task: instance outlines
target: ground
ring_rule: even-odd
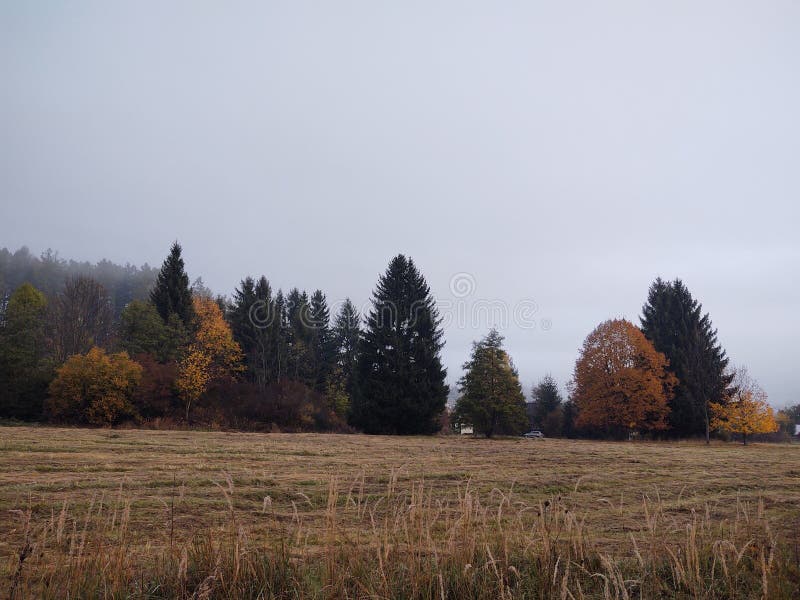
[[[232,516],[248,529],[248,536],[268,538],[302,520],[312,541],[316,524],[323,524],[331,485],[343,497],[378,498],[388,487],[403,489],[424,481],[425,491],[435,499],[453,498],[467,487],[488,498],[493,494],[512,494],[515,502],[533,504],[560,496],[573,512],[584,518],[596,544],[609,551],[626,552],[630,532],[640,530],[645,516],[643,498],[660,502],[666,514],[676,518],[694,511],[712,510],[718,519],[735,519],[742,506],[754,506],[761,500],[773,529],[781,536],[800,530],[800,445],[755,445],[683,443],[599,442],[564,440],[483,440],[460,436],[399,438],[355,435],[287,434],[6,427],[0,429],[0,552],[3,565],[20,550],[23,528],[15,510],[30,510],[33,523],[49,518],[66,504],[71,514],[84,514],[90,506],[110,506],[124,498],[130,501],[130,528],[137,544],[166,545],[171,538],[186,539],[198,531],[223,526]],[[353,524],[352,536],[359,536],[358,525]]]

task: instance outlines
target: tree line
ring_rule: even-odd
[[[763,392],[744,370],[732,371],[709,317],[680,280],[665,282],[659,279],[651,286],[638,327],[620,318],[600,324],[586,339],[579,355],[565,401],[554,378],[546,376],[531,391],[532,402],[527,403],[514,365],[497,330],[475,343],[458,384],[458,399],[451,409],[446,404],[449,391],[440,355],[444,343],[441,321],[427,282],[413,261],[401,254],[392,259],[376,284],[369,313],[361,316],[348,299],[332,314],[323,291],[274,290],[266,277],[245,277],[230,298],[214,296],[199,279],[190,284],[179,244],[174,243],[160,270],[100,263],[96,266],[59,260],[51,251],[36,260],[25,250],[0,253],[0,345],[0,417],[105,426],[140,422],[155,426],[212,426],[253,429],[360,431],[387,434],[429,434],[469,426],[488,437],[518,434],[534,426],[553,436],[623,437],[635,435],[694,437],[725,430],[747,435],[774,429],[775,423]],[[778,414],[780,425],[788,430],[797,418],[797,410]]]
[[[738,434],[746,444],[749,435],[781,432],[792,436],[798,413],[798,406],[782,410],[776,419],[763,390],[744,367],[732,369],[709,316],[680,279],[668,283],[658,278],[650,287],[638,326],[624,319],[611,319],[600,324],[587,336],[579,353],[568,388],[568,400],[564,400],[554,379],[546,375],[531,391],[532,402],[526,405],[513,362],[502,346],[503,339],[495,329],[474,345],[470,360],[464,364],[465,373],[459,382],[460,395],[453,416],[457,426],[465,424],[488,437],[498,434],[519,434],[531,423],[549,436],[608,438],[623,439],[642,435],[678,438],[704,437],[707,443],[713,434]]]

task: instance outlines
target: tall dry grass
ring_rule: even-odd
[[[261,519],[275,521],[273,539],[254,541],[249,534],[250,519],[241,519],[234,501],[238,492],[231,476],[217,481],[218,501],[227,507],[228,519],[220,526],[204,526],[183,542],[176,537],[174,492],[164,500],[164,522],[159,535],[143,544],[132,542],[132,500],[123,493],[97,497],[86,507],[54,506],[47,517],[36,517],[29,506],[13,513],[24,540],[8,565],[8,598],[394,598],[443,599],[554,598],[576,600],[586,598],[796,598],[800,596],[800,568],[789,544],[775,539],[762,502],[736,501],[735,518],[718,519],[707,505],[678,516],[668,513],[658,495],[642,498],[643,520],[627,532],[628,547],[611,553],[595,542],[584,515],[572,509],[568,493],[532,505],[521,500],[512,488],[480,493],[468,482],[459,485],[454,496],[443,496],[429,480],[398,483],[398,473],[392,470],[381,493],[370,492],[363,476],[348,480],[334,478],[330,480],[323,525],[307,523],[297,509],[287,521],[273,511],[270,496],[258,500]],[[608,514],[619,513],[621,527],[626,506],[621,503]]]

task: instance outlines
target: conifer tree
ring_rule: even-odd
[[[503,337],[493,328],[486,337],[474,343],[471,358],[463,366],[465,373],[459,382],[460,395],[456,403],[455,418],[459,422],[473,426],[475,432],[483,433],[489,438],[496,434],[520,434],[526,430],[528,423],[525,400],[516,370],[510,357],[502,347]]]
[[[353,381],[357,358],[358,346],[361,333],[360,322],[360,316],[352,301],[348,297],[343,304],[335,320],[333,330],[334,344],[337,357],[337,361],[344,383],[344,388],[348,396],[352,396],[354,383]]]
[[[330,324],[330,314],[325,295],[321,290],[316,290],[311,298],[309,310],[310,326],[310,336],[313,386],[315,390],[322,394],[326,392],[328,379],[335,365],[335,349]]]
[[[301,292],[296,288],[289,291],[286,301],[287,327],[286,336],[288,344],[288,370],[287,375],[292,379],[310,386],[314,383],[314,373],[312,343],[312,326],[308,296],[305,291]]]
[[[192,295],[182,256],[182,249],[176,240],[172,246],[169,254],[162,266],[153,289],[150,295],[150,300],[155,306],[162,319],[167,322],[170,314],[176,313],[188,330],[193,329],[193,323],[194,313],[192,301]]]
[[[241,281],[240,289],[235,290],[229,313],[229,317],[234,338],[240,345],[243,351],[249,377],[261,390],[277,379],[275,362],[276,344],[272,338],[275,333],[273,321],[276,317],[271,288],[266,278],[262,276],[257,283],[250,276]]]
[[[678,436],[695,436],[704,435],[709,441],[711,416],[709,408],[710,404],[722,404],[729,395],[732,375],[726,373],[728,359],[717,338],[717,331],[713,328],[709,315],[702,313],[702,307],[679,278],[667,283],[659,278],[651,285],[641,319],[641,329],[657,350],[666,356],[669,361],[669,369],[679,380],[670,403],[671,410],[669,422],[672,433]]]
[[[540,429],[548,436],[556,436],[561,434],[563,422],[562,397],[555,379],[548,373],[532,390],[532,416],[535,426]]]
[[[441,364],[440,353],[443,343],[439,317],[427,283],[412,261],[401,254],[392,259],[385,273],[380,278],[373,294],[372,307],[366,322],[366,329],[360,342],[356,384],[350,418],[351,424],[369,433],[406,434],[428,434],[436,432],[440,427],[439,417],[444,409],[448,391],[445,381],[446,371]]]

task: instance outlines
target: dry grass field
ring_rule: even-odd
[[[798,542],[800,527],[800,446],[673,443],[620,443],[559,440],[488,440],[453,437],[404,438],[345,435],[109,430],[0,427],[0,595],[19,597],[62,596],[137,597],[561,597],[707,597],[711,598],[800,597]]]

